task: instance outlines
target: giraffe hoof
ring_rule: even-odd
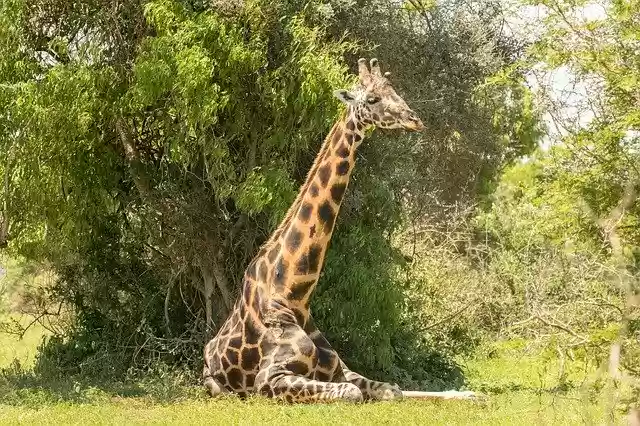
[[[378,400],[384,400],[382,401],[398,400],[403,398],[403,394],[401,390],[398,385],[387,385],[385,388],[381,389]]]
[[[363,399],[363,394],[360,388],[353,384],[348,384],[344,391],[343,395],[343,399],[349,402],[362,402],[364,398]]]

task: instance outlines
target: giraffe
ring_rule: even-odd
[[[382,74],[377,59],[371,59],[369,68],[362,57],[358,62],[359,82],[353,90],[337,90],[333,94],[347,105],[346,111],[334,125],[324,142],[294,202],[280,225],[263,245],[245,271],[241,293],[227,319],[215,337],[205,345],[203,381],[211,396],[229,392],[244,396],[258,394],[291,402],[386,400],[402,398],[403,393],[398,386],[368,379],[350,370],[315,325],[310,310],[310,298],[316,286],[342,200],[354,167],[357,148],[363,141],[367,129],[376,127],[417,131],[424,129],[423,123],[396,92],[389,81],[389,73]],[[404,393],[410,397],[456,397],[450,393]]]

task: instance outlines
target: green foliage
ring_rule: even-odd
[[[435,317],[407,312],[425,301],[420,292],[433,284],[406,279],[407,263],[394,247],[393,238],[409,212],[420,220],[445,217],[451,204],[472,205],[506,163],[531,149],[537,123],[529,94],[515,70],[495,79],[517,54],[496,31],[497,13],[461,20],[434,3],[429,10],[443,12],[434,22],[416,11],[407,13],[386,2],[301,2],[249,0],[236,7],[230,2],[155,0],[122,4],[115,18],[102,1],[16,0],[0,8],[0,59],[0,175],[8,177],[0,195],[2,216],[10,220],[10,254],[49,264],[58,278],[46,291],[46,313],[59,301],[72,312],[73,324],[42,347],[36,371],[102,377],[123,375],[128,367],[164,362],[200,369],[202,343],[224,320],[249,259],[286,212],[320,145],[342,108],[331,92],[355,82],[346,71],[363,45],[379,44],[375,54],[393,70],[393,82],[429,126],[424,136],[376,135],[365,145],[342,209],[337,232],[312,308],[319,324],[352,366],[376,377],[394,379],[415,387],[448,387],[462,379],[451,357],[469,350],[479,339],[466,325],[451,326],[438,333],[423,330]]]
[[[396,285],[398,271],[388,260],[394,257],[391,249],[382,236],[363,225],[346,228],[334,239],[322,280],[314,298],[314,307],[318,313],[316,321],[322,325],[327,337],[343,356],[353,364],[373,370],[389,371],[394,362],[394,354],[391,342],[398,329],[402,298],[401,288]],[[360,348],[371,348],[363,354]],[[339,305],[335,305],[335,300],[342,300]]]
[[[476,102],[493,113],[491,121],[496,133],[500,136],[499,141],[503,146],[501,151],[504,163],[510,163],[519,157],[534,150],[542,135],[538,109],[535,104],[534,97],[531,91],[524,82],[524,77],[520,74],[524,71],[515,65],[511,65],[486,78],[484,82],[475,89],[475,96]]]
[[[199,13],[176,1],[156,1],[134,6],[115,23],[98,3],[86,2],[93,20],[87,21],[73,9],[50,4],[61,35],[44,47],[41,43],[46,21],[25,3],[15,2],[2,9],[2,21],[15,22],[0,35],[3,48],[13,53],[2,58],[2,96],[0,173],[9,177],[1,195],[11,226],[11,252],[37,262],[49,260],[58,276],[58,283],[48,290],[51,304],[58,300],[72,306],[76,316],[75,327],[43,348],[40,364],[55,363],[60,373],[120,374],[90,370],[97,366],[121,365],[125,372],[128,362],[121,357],[153,336],[151,350],[196,360],[193,350],[200,345],[202,325],[196,312],[203,308],[198,278],[189,285],[194,266],[209,261],[208,250],[222,250],[213,243],[248,213],[250,220],[240,231],[247,250],[228,245],[219,255],[227,266],[223,271],[233,283],[265,232],[280,219],[294,196],[295,178],[306,166],[299,162],[310,147],[316,148],[339,110],[330,89],[347,85],[339,55],[352,45],[323,39],[322,31],[308,27],[303,16],[270,14],[260,2],[251,3],[239,17],[227,17],[213,11]],[[166,319],[175,321],[173,332],[192,330],[193,348],[167,345]],[[163,313],[164,283],[178,271],[179,286],[188,285],[169,306],[168,319]],[[125,162],[131,146],[124,140],[117,123],[130,133],[139,164]],[[16,74],[17,52],[28,65]],[[110,354],[114,357],[111,363],[92,362]],[[88,35],[82,39],[75,28]]]
[[[590,4],[591,11],[601,6],[602,16],[589,17],[584,2],[538,1],[546,13],[542,35],[532,46],[526,59],[518,66],[531,67],[531,74],[562,70],[583,98],[565,94],[544,98],[555,132],[549,132],[549,149],[539,149],[524,162],[507,167],[495,189],[475,219],[476,231],[483,242],[482,266],[496,282],[508,287],[511,299],[503,298],[499,317],[502,324],[493,324],[495,329],[527,336],[541,336],[540,328],[551,334],[541,338],[549,357],[577,357],[601,366],[606,375],[593,382],[612,393],[612,408],[617,404],[627,409],[634,402],[629,389],[638,388],[636,319],[640,313],[637,302],[638,284],[638,182],[638,106],[630,86],[637,81],[639,59],[636,42],[640,29],[637,18],[638,3],[632,0],[600,5]],[[610,357],[620,346],[619,362]],[[627,374],[622,380],[617,377],[618,368]],[[492,296],[497,296],[505,289],[498,286]]]
[[[502,166],[533,149],[539,135],[538,112],[532,103],[531,92],[523,85],[525,69],[513,66],[513,60],[519,56],[522,50],[517,41],[504,36],[501,29],[502,15],[495,3],[488,1],[472,5],[445,1],[432,4],[412,2],[411,12],[384,1],[372,0],[364,7],[339,1],[331,1],[331,29],[336,36],[343,33],[345,27],[358,38],[365,41],[370,52],[392,67],[391,81],[427,126],[423,132],[399,140],[395,135],[379,132],[365,148],[364,157],[373,164],[370,168],[392,191],[396,200],[402,199],[405,207],[424,220],[445,220],[451,206],[462,209],[474,204],[479,197],[488,194]],[[423,6],[415,11],[416,4]]]
[[[265,207],[270,206],[279,214],[273,216],[277,220],[282,218],[288,209],[295,196],[295,189],[292,184],[283,173],[281,169],[274,169],[266,170],[254,169],[247,178],[238,192],[236,203],[238,209],[251,215],[254,215],[262,211]],[[275,226],[276,222],[271,224]]]

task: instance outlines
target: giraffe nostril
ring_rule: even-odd
[[[422,122],[415,112],[411,110],[409,110],[405,116],[407,121],[408,122],[406,126],[410,129],[416,131],[421,130],[425,127],[424,126]]]

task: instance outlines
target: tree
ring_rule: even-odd
[[[117,335],[146,322],[152,335],[167,337],[195,327],[195,332],[210,335],[233,301],[236,280],[256,245],[285,211],[294,194],[296,174],[300,174],[310,147],[319,144],[339,107],[330,94],[333,87],[345,85],[344,68],[338,61],[348,43],[321,42],[322,33],[307,26],[302,10],[286,21],[278,20],[286,10],[280,5],[252,2],[234,20],[216,12],[197,12],[188,5],[172,1],[139,2],[15,2],[5,6],[1,17],[9,24],[1,40],[7,54],[3,59],[2,169],[5,182],[3,222],[11,221],[12,251],[31,259],[51,261],[60,277],[52,295],[75,305],[78,320],[88,331],[108,324]],[[173,321],[172,315],[181,317],[192,303],[206,314],[204,324],[195,315],[186,321]],[[181,291],[188,291],[189,304],[177,303]]]
[[[606,367],[613,395],[617,395],[624,377],[638,390],[637,369],[638,302],[638,213],[637,192],[640,181],[638,147],[640,132],[638,38],[640,34],[638,1],[626,0],[602,3],[567,2],[558,0],[528,2],[538,7],[545,17],[543,30],[520,66],[530,70],[531,81],[539,83],[541,100],[549,117],[548,148],[540,148],[525,162],[507,168],[487,210],[477,218],[486,241],[490,241],[493,268],[502,269],[503,278],[508,277],[521,307],[513,321],[545,327],[565,337],[563,348],[569,353],[580,349]],[[562,90],[544,83],[552,72],[560,72],[568,82]],[[537,271],[527,278],[525,270]],[[529,333],[535,333],[532,327],[525,327]],[[516,309],[504,309],[511,314]]]
[[[0,95],[0,170],[5,179],[1,222],[10,224],[8,251],[37,262],[48,262],[59,277],[48,298],[73,307],[75,325],[62,340],[52,340],[43,353],[60,361],[59,372],[95,370],[113,376],[144,356],[200,366],[201,346],[226,316],[249,258],[286,211],[319,146],[339,111],[332,94],[334,88],[350,85],[345,63],[353,64],[358,43],[380,43],[379,56],[395,66],[395,80],[423,105],[418,111],[433,129],[419,139],[377,137],[366,146],[342,212],[338,231],[314,305],[314,314],[347,362],[376,377],[392,374],[423,380],[429,365],[418,355],[433,348],[418,348],[412,357],[396,354],[419,341],[414,329],[403,322],[406,303],[401,271],[404,261],[389,241],[410,206],[413,217],[444,216],[442,207],[433,208],[427,195],[436,194],[439,204],[471,203],[504,163],[531,148],[527,130],[512,132],[509,116],[516,113],[524,130],[535,125],[525,89],[517,77],[494,83],[486,79],[511,62],[514,53],[492,26],[486,35],[482,31],[496,16],[474,21],[475,29],[463,32],[471,14],[460,16],[444,9],[416,10],[375,1],[352,4],[250,0],[243,3],[160,0],[127,2],[113,1],[11,0],[0,11],[0,83],[4,89]],[[91,362],[105,355],[120,357],[118,363]],[[480,47],[488,41],[499,50],[496,55]],[[388,39],[384,28],[394,28],[395,38]],[[368,353],[348,348],[377,347]],[[514,101],[507,107],[499,106],[506,97]]]

